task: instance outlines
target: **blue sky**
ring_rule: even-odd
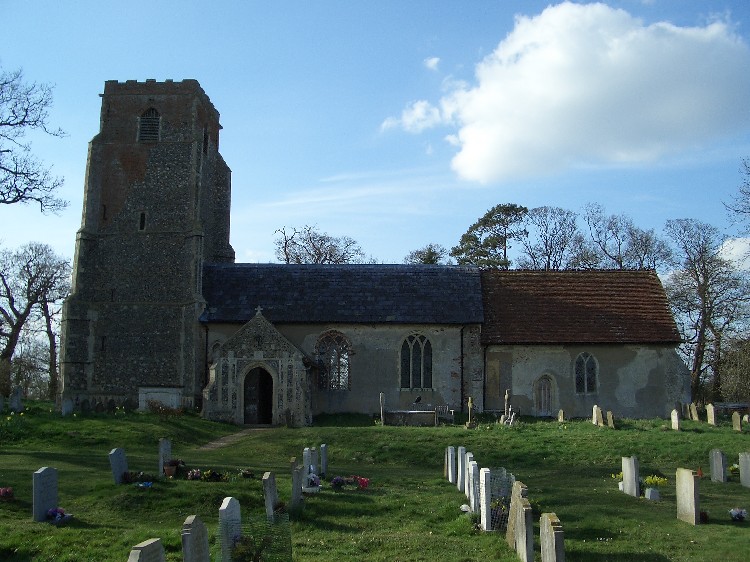
[[[450,248],[476,219],[495,204],[549,205],[579,211],[589,202],[601,203],[609,213],[630,215],[639,227],[661,230],[668,219],[696,218],[735,235],[722,204],[738,192],[740,159],[750,157],[750,4],[744,0],[614,1],[603,4],[553,4],[513,0],[436,1],[205,2],[181,1],[78,2],[0,0],[3,28],[0,62],[5,70],[23,68],[27,80],[55,84],[51,123],[69,133],[65,139],[33,137],[33,151],[66,181],[62,194],[71,204],[60,216],[42,215],[33,206],[0,206],[0,240],[9,248],[34,240],[50,243],[59,253],[72,257],[81,215],[87,144],[98,131],[100,95],[106,80],[198,79],[222,116],[221,152],[233,172],[232,243],[240,262],[274,262],[274,230],[311,224],[332,235],[351,235],[376,261],[400,263],[408,252],[433,242]]]

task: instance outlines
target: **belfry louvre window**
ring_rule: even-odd
[[[316,345],[316,354],[321,368],[319,374],[319,388],[323,390],[350,390],[351,386],[350,371],[350,362],[351,346],[347,338],[338,331],[330,331],[321,335]]]
[[[415,334],[407,337],[404,341],[401,347],[401,388],[406,389],[413,388],[428,389],[432,388],[432,355],[431,342],[423,335]]]
[[[142,114],[139,120],[139,127],[138,140],[141,142],[159,142],[160,122],[160,114],[156,109],[150,108]]]
[[[576,359],[575,366],[575,372],[576,392],[582,394],[587,394],[596,392],[597,387],[598,369],[598,364],[594,356],[586,352],[582,352]]]

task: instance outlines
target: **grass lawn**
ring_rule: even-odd
[[[380,427],[361,416],[322,417],[313,428],[256,430],[229,446],[209,450],[201,446],[240,429],[234,426],[205,421],[192,414],[162,419],[154,414],[114,413],[61,418],[48,403],[35,403],[21,416],[0,416],[0,487],[13,486],[15,498],[0,501],[0,561],[125,561],[132,546],[154,536],[162,539],[169,561],[182,561],[180,531],[186,517],[197,513],[208,526],[213,558],[220,552],[216,537],[219,507],[224,496],[234,496],[241,504],[243,519],[264,519],[261,475],[274,470],[282,501],[290,498],[289,457],[301,457],[303,447],[328,443],[330,476],[356,474],[372,479],[368,490],[335,492],[325,485],[320,493],[306,499],[304,511],[291,522],[294,561],[364,560],[384,561],[512,561],[518,559],[499,534],[477,532],[471,518],[459,510],[466,497],[443,478],[444,447],[465,445],[482,467],[505,467],[527,485],[538,528],[538,512],[555,512],[563,523],[567,561],[659,562],[664,561],[744,561],[750,559],[750,522],[732,523],[727,510],[735,506],[750,509],[750,488],[740,487],[738,476],[721,485],[704,478],[700,484],[701,508],[710,514],[709,524],[694,527],[676,519],[674,476],[677,467],[701,469],[709,476],[709,450],[720,447],[734,464],[740,452],[750,451],[750,432],[736,433],[725,418],[718,427],[683,420],[683,431],[673,432],[665,420],[621,420],[617,430],[598,428],[586,420],[563,423],[526,419],[511,429],[487,421],[471,432],[459,426],[431,428]],[[188,481],[183,478],[159,481],[150,489],[113,484],[107,453],[116,446],[125,448],[130,469],[156,473],[158,438],[171,438],[173,456],[183,459],[189,468],[212,469],[232,474],[227,482]],[[32,473],[43,465],[59,469],[59,505],[76,516],[68,525],[60,527],[32,522]],[[670,479],[657,503],[620,494],[610,474],[620,472],[621,456],[637,455],[643,477],[654,473]],[[251,469],[255,478],[241,478],[240,469]]]

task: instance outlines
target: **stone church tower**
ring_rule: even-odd
[[[229,243],[231,173],[218,151],[220,126],[219,114],[196,80],[147,82],[105,82],[99,132],[89,144],[82,223],[77,235],[72,291],[64,306],[61,369],[63,408],[105,408],[142,403],[151,396],[174,406],[197,406],[207,378],[202,331],[198,319],[204,308],[201,283],[204,263],[234,262],[234,252]]]

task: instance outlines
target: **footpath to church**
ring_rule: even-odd
[[[228,435],[214,441],[208,443],[200,447],[199,450],[213,450],[233,444],[240,440],[244,437],[254,432],[267,430],[272,428],[269,426],[264,426],[260,427],[256,426],[254,427],[250,427],[236,433]]]

